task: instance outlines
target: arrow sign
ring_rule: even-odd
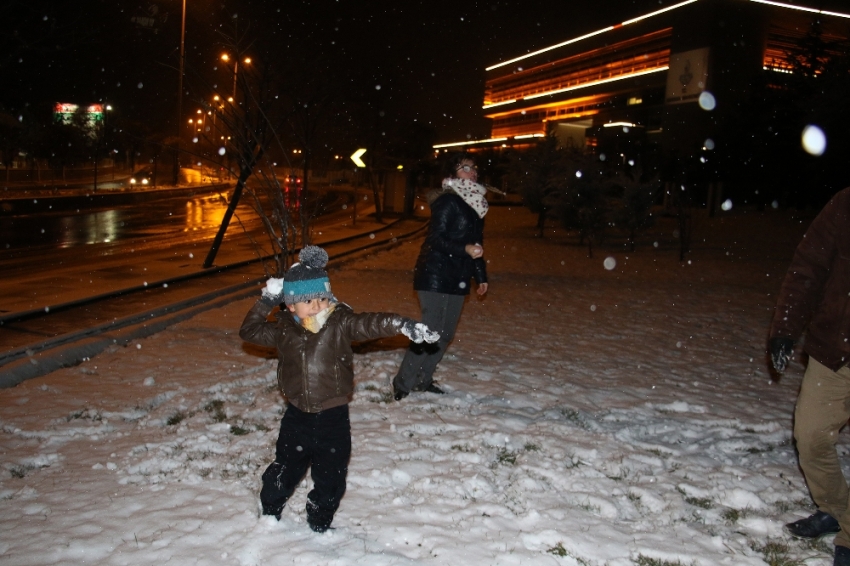
[[[364,168],[367,166],[360,158],[368,150],[361,148],[355,151],[350,157],[357,167]]]

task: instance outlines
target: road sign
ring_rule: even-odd
[[[350,157],[357,167],[361,168],[365,168],[366,164],[359,158],[368,150],[361,148],[355,151]]]

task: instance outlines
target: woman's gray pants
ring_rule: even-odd
[[[440,334],[440,340],[433,344],[424,343],[420,344],[411,343],[400,366],[399,371],[392,382],[395,390],[407,393],[411,391],[423,391],[432,383],[434,372],[453,337],[460,317],[465,299],[465,295],[453,295],[435,292],[417,291],[421,309],[421,322]]]

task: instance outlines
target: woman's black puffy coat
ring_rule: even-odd
[[[463,199],[453,192],[446,192],[439,196],[431,205],[432,213],[428,233],[420,251],[414,270],[414,289],[418,291],[426,291],[457,295],[467,295],[470,291],[470,280],[473,276],[478,284],[487,283],[486,268],[483,258],[472,259],[465,251],[465,246],[469,244],[483,244],[483,231],[484,221]]]

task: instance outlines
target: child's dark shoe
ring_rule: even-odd
[[[330,526],[333,520],[333,511],[323,510],[311,500],[308,498],[306,505],[307,522],[312,531],[319,533],[323,533],[330,529]]]
[[[331,529],[330,524],[321,523],[307,522],[311,530],[317,533],[323,533]]]

